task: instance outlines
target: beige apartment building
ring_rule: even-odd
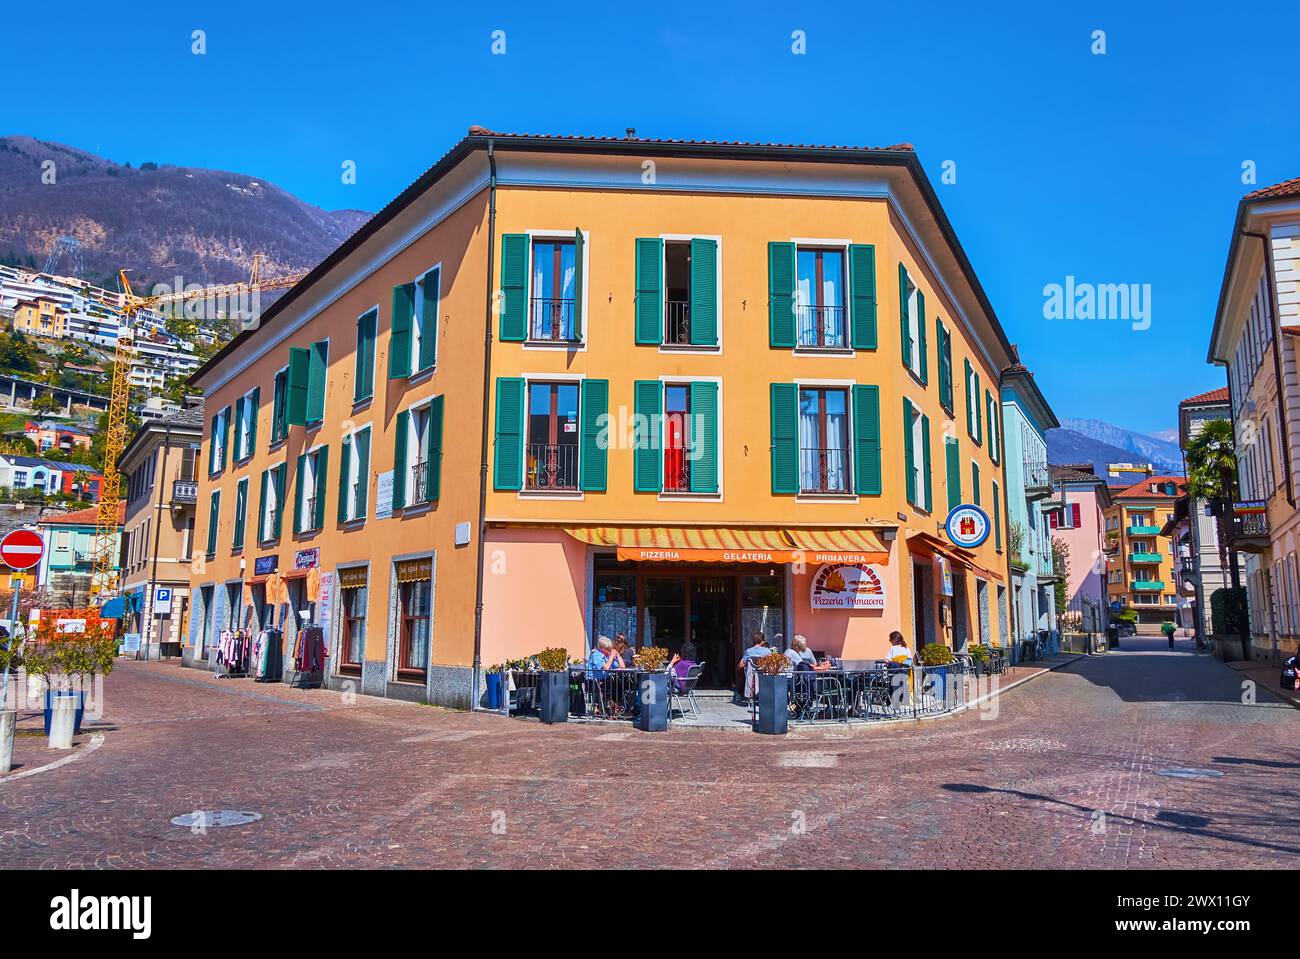
[[[188,627],[189,591],[197,495],[196,466],[202,434],[202,404],[142,424],[123,452],[118,464],[127,484],[121,560],[123,591],[126,604],[124,632],[139,634],[142,654],[149,658],[180,655],[180,645]]]

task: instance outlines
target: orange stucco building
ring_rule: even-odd
[[[503,135],[477,129],[193,376],[206,401],[197,538],[188,662],[206,661],[223,626],[282,624],[288,644],[309,619],[326,629],[330,683],[359,682],[362,691],[467,706],[477,695],[481,668],[558,644],[579,658],[597,635],[624,632],[635,645],[697,643],[709,683],[730,685],[744,637],[806,635],[812,648],[854,661],[883,655],[892,628],[913,643],[1007,642],[1006,541],[998,372],[1012,361],[1008,342],[911,148],[851,149]],[[981,502],[991,527],[984,542],[963,550],[943,530],[951,506]],[[266,604],[267,587],[287,586],[290,602]]]

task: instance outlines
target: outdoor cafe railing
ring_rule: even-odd
[[[645,673],[636,669],[589,671],[584,667],[570,667],[569,672],[569,716],[577,718],[591,718],[632,721],[636,713],[639,684]],[[538,684],[542,673],[534,671],[515,670],[510,672],[510,714],[515,715],[535,715],[538,711]]]
[[[974,667],[962,660],[945,666],[892,667],[857,670],[797,671],[789,674],[790,724],[866,722],[913,718],[950,712],[967,704],[968,678],[974,675]]]

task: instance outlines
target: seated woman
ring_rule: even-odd
[[[911,667],[914,657],[901,632],[896,630],[891,632],[889,638],[891,646],[886,655],[886,659],[891,664]]]
[[[809,648],[805,637],[797,634],[792,640],[790,648],[785,651],[785,655],[790,661],[793,669],[797,671],[827,671],[833,667],[829,661],[818,662],[815,656]]]
[[[633,669],[635,665],[634,658],[635,650],[628,645],[625,635],[619,632],[613,642],[613,656],[609,668],[614,669]]]

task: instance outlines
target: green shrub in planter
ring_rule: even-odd
[[[559,672],[567,669],[569,661],[568,652],[562,648],[547,648],[538,653],[536,657],[540,670],[547,672]]]
[[[954,659],[951,649],[945,645],[938,643],[928,643],[920,649],[920,657],[922,665],[928,667],[946,666],[952,663]]]

